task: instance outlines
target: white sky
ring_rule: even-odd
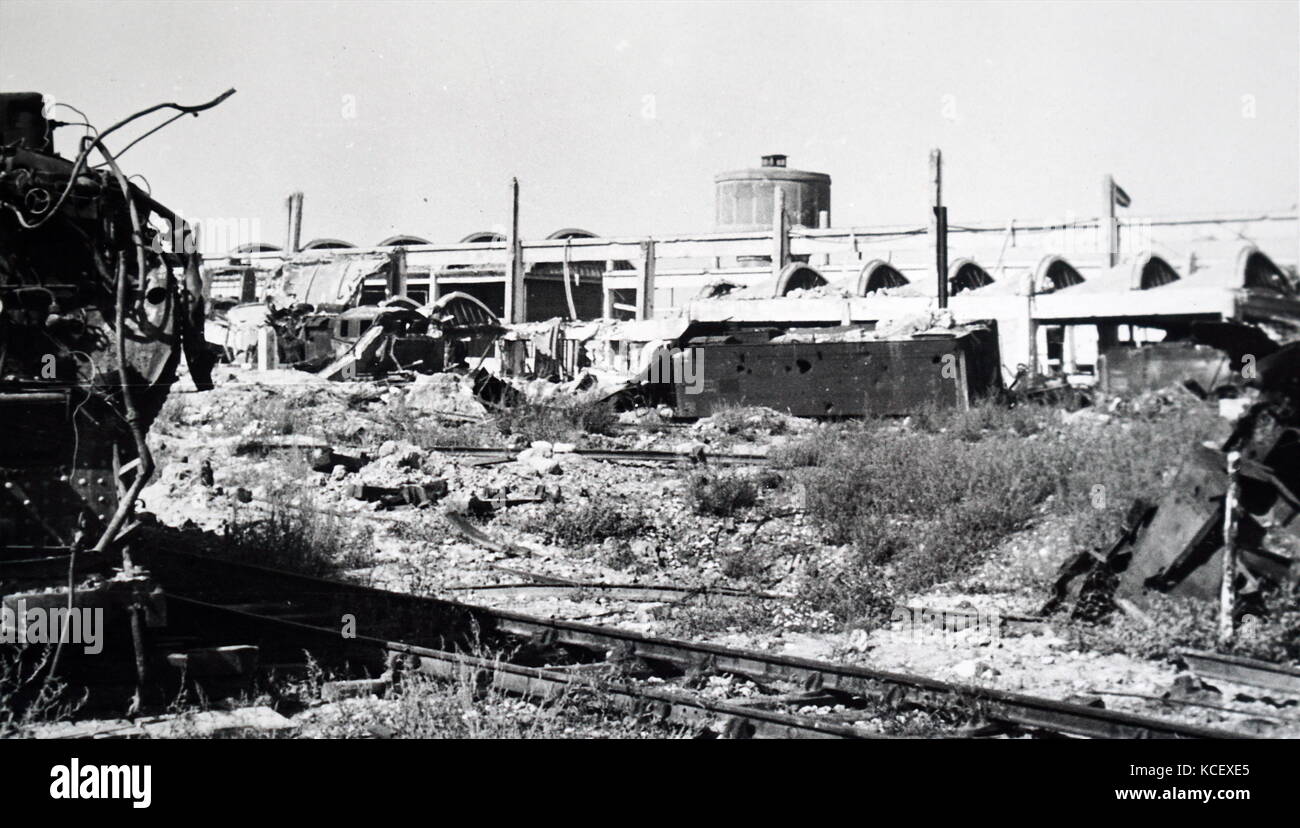
[[[942,147],[951,223],[1097,215],[1103,174],[1113,172],[1141,215],[1286,209],[1296,204],[1300,171],[1300,7],[1295,2],[1031,3],[667,3],[131,2],[100,3],[0,0],[0,73],[5,91],[40,91],[82,108],[99,127],[159,101],[200,102],[234,86],[239,92],[215,111],[175,123],[126,154],[123,169],[146,175],[158,200],[193,217],[259,218],[268,241],[283,242],[283,197],[294,188],[306,192],[304,240],[326,235],[369,244],[400,230],[447,242],[506,221],[509,176],[520,178],[522,234],[530,239],[567,225],[611,235],[710,230],[713,222],[713,173],[755,164],[763,153],[785,152],[792,166],[831,174],[833,224],[926,223],[929,148]],[[345,117],[345,95],[355,102],[355,117]]]

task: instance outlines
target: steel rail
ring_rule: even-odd
[[[364,636],[344,638],[335,630],[280,617],[251,612],[176,595],[169,595],[169,614],[195,614],[203,627],[212,630],[234,625],[246,630],[261,628],[272,634],[307,638],[353,652],[369,649],[383,655],[366,659],[373,662],[391,653],[413,660],[417,671],[441,679],[455,679],[468,669],[487,679],[493,687],[532,699],[547,701],[579,688],[598,694],[602,701],[620,709],[649,716],[657,723],[697,725],[723,720],[726,734],[764,738],[828,738],[851,739],[890,738],[835,721],[757,708],[704,698],[693,694],[591,676],[558,668],[529,667],[467,654],[436,649]]]
[[[1244,657],[1217,653],[1186,650],[1180,650],[1177,654],[1193,672],[1205,678],[1242,684],[1276,691],[1290,695],[1300,695],[1300,669]]]
[[[620,462],[656,462],[663,463],[686,462],[699,462],[694,455],[671,451],[653,450],[582,449],[575,449],[570,452],[556,452],[558,456],[569,455],[590,459]],[[515,459],[519,452],[511,449],[477,446],[448,446],[429,446],[429,451],[455,455]],[[771,462],[767,456],[755,454],[713,454],[705,452],[702,456],[703,463],[736,464],[765,464]]]
[[[763,683],[782,681],[811,690],[836,691],[853,697],[932,707],[974,706],[986,719],[1019,727],[1093,738],[1247,738],[1245,734],[996,689],[852,665],[738,649],[707,643],[649,636],[629,630],[547,618],[433,598],[415,596],[216,559],[145,544],[158,554],[149,555],[148,565],[171,594],[185,595],[185,578],[199,579],[209,593],[234,580],[254,587],[264,599],[275,599],[308,612],[320,612],[322,598],[374,607],[411,619],[429,617],[448,627],[461,626],[621,657],[635,657],[673,665],[684,670],[710,670],[742,676]]]

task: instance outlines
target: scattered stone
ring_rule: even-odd
[[[531,447],[520,452],[517,457],[517,461],[520,465],[534,473],[543,476],[563,473],[560,461],[551,455],[551,444],[542,442],[542,448],[538,448],[536,443]]]
[[[952,672],[959,677],[964,679],[987,678],[995,677],[1001,674],[998,670],[985,662],[969,659],[957,663],[951,667]]]

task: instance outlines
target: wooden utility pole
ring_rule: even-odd
[[[1104,200],[1103,221],[1105,225],[1106,258],[1107,266],[1113,268],[1119,264],[1119,240],[1113,175],[1107,174],[1103,180]],[[1114,323],[1099,323],[1097,327],[1098,333],[1098,347],[1099,355],[1116,346],[1118,342],[1118,325]]]
[[[637,305],[636,318],[641,320],[654,318],[654,301],[656,258],[655,242],[651,240],[642,243],[643,258],[637,295]]]
[[[772,255],[772,271],[774,280],[779,278],[781,272],[789,260],[789,242],[788,223],[785,208],[785,192],[779,185],[774,185],[774,197]]]
[[[1237,564],[1237,547],[1236,543],[1238,502],[1240,498],[1240,473],[1241,457],[1239,451],[1229,451],[1227,458],[1228,484],[1224,504],[1224,510],[1222,576],[1218,625],[1218,641],[1224,644],[1230,642],[1234,635],[1235,579]]]
[[[932,183],[932,211],[931,230],[934,241],[935,260],[938,292],[938,307],[945,310],[948,306],[948,283],[947,214],[942,201],[942,151],[936,148],[930,152],[930,168]]]
[[[286,254],[294,254],[300,250],[301,242],[301,237],[303,198],[303,192],[294,192],[286,200],[287,219],[286,226],[286,238],[284,249]]]
[[[521,243],[519,237],[519,186],[517,178],[510,179],[511,205],[511,216],[507,238],[504,311],[507,323],[516,324],[526,321],[526,302]]]
[[[1107,255],[1108,267],[1115,267],[1119,261],[1119,248],[1118,227],[1115,209],[1115,188],[1113,176],[1108,173],[1104,179],[1105,203],[1105,211]]]

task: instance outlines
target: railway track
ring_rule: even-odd
[[[567,454],[590,459],[614,462],[695,463],[737,465],[761,465],[770,462],[768,456],[757,454],[704,453],[699,455],[661,450],[607,449],[575,449]],[[458,446],[432,446],[429,451],[453,455],[477,457],[485,459],[500,459],[504,462],[516,459],[518,452],[510,449],[478,446]]]
[[[509,690],[542,697],[574,683],[598,686],[626,706],[659,711],[676,722],[722,717],[741,732],[756,735],[859,737],[872,735],[835,719],[712,700],[659,687],[601,676],[607,666],[638,665],[662,676],[735,675],[774,691],[772,701],[789,707],[842,705],[863,710],[858,720],[872,719],[872,710],[963,711],[995,732],[1101,738],[1241,738],[1241,734],[1140,715],[869,668],[643,635],[635,632],[375,589],[196,555],[147,534],[136,555],[168,589],[170,627],[200,631],[188,644],[210,647],[214,631],[230,639],[215,643],[256,643],[272,661],[300,658],[302,649],[337,654],[377,675],[393,653],[414,659],[420,671],[441,676],[469,667],[492,674],[492,681]],[[515,650],[510,665],[478,658],[463,652],[475,640]],[[345,615],[355,619],[356,638],[344,639],[340,626]]]

